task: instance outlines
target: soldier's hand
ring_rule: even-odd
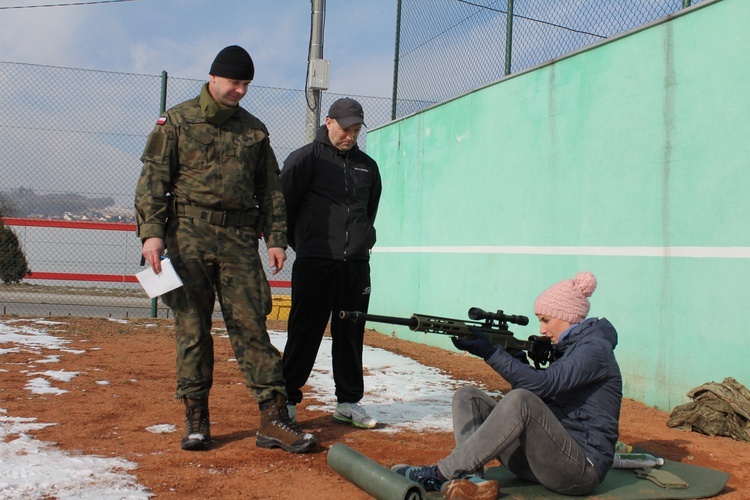
[[[151,266],[154,272],[158,274],[161,273],[161,257],[164,253],[164,241],[160,238],[153,237],[145,240],[142,246],[142,254],[144,258]]]
[[[281,271],[284,265],[286,258],[286,254],[284,249],[280,247],[272,247],[268,248],[269,260],[271,270],[274,275]]]

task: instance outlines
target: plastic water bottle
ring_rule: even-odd
[[[633,447],[625,443],[618,440],[616,443],[615,448],[615,452],[620,453],[630,453],[633,451]]]
[[[660,457],[656,457],[650,454],[642,453],[615,453],[613,466],[611,467],[618,469],[633,469],[647,467],[657,467],[664,464],[664,459]]]

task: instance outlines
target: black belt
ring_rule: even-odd
[[[176,204],[175,208],[175,212],[178,217],[189,217],[205,221],[211,224],[224,227],[229,226],[254,226],[258,219],[258,211],[254,209],[249,211],[241,212],[236,212],[216,211],[192,205]]]

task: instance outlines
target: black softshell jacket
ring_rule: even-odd
[[[370,252],[376,241],[374,223],[382,190],[381,178],[376,162],[356,146],[348,151],[340,151],[333,146],[328,138],[327,129],[325,125],[319,128],[314,141],[291,153],[285,162],[281,172],[281,178],[287,210],[288,238],[290,246],[295,250],[297,258],[313,257],[340,260],[369,260]]]

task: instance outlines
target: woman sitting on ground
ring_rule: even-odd
[[[588,299],[598,284],[592,272],[581,272],[573,278],[556,283],[540,294],[534,305],[534,311],[540,322],[540,332],[554,343],[555,359],[547,369],[535,369],[489,341],[485,335],[479,333],[471,340],[452,339],[457,348],[481,357],[512,386],[512,390],[498,402],[476,387],[463,387],[454,394],[452,406],[453,424],[456,446],[449,455],[431,466],[395,466],[393,470],[422,485],[428,490],[441,490],[449,497],[450,489],[480,492],[494,499],[498,488],[497,481],[481,481],[484,465],[496,458],[511,472],[525,480],[541,484],[553,492],[569,495],[588,495],[601,483],[612,466],[616,445],[622,394],[622,381],[619,367],[613,352],[617,344],[617,331],[607,319],[587,318],[590,306]]]

